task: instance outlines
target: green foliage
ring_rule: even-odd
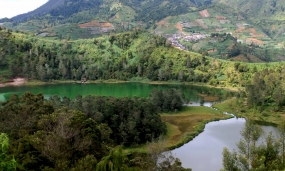
[[[154,92],[153,91],[149,99],[134,97],[133,99],[126,97],[122,98],[106,97],[98,97],[89,95],[85,97],[79,96],[75,99],[72,99],[61,101],[57,96],[51,97],[49,101],[57,108],[65,106],[73,110],[79,110],[85,113],[89,117],[93,119],[101,125],[99,127],[103,138],[107,144],[109,136],[117,144],[122,144],[127,146],[144,143],[160,136],[166,133],[166,125],[162,122],[158,113],[162,109],[168,112],[181,109],[184,101],[180,100],[185,96],[181,92],[171,89],[172,90],[160,91],[161,94],[164,94],[163,98],[170,98],[172,101],[163,100],[165,101],[159,101],[160,95]],[[157,101],[164,106],[156,106]],[[106,126],[109,124],[110,129]],[[103,124],[107,122],[107,125]]]
[[[246,122],[245,126],[241,131],[241,133],[240,133],[243,139],[238,142],[237,145],[237,146],[239,150],[239,154],[237,155],[239,166],[241,169],[242,170],[249,170],[252,164],[253,163],[254,163],[256,159],[254,155],[255,153],[256,147],[256,143],[263,133],[263,131],[261,127],[257,125],[256,125],[250,120]]]
[[[163,112],[167,112],[178,111],[182,109],[184,103],[185,105],[186,101],[184,94],[181,92],[176,90],[176,89],[161,90],[153,89],[151,93],[149,98],[152,104],[154,104],[158,109],[158,111]]]
[[[64,24],[72,24],[85,23],[95,19],[99,19],[99,21],[111,21],[118,31],[128,30],[135,27],[145,28],[145,27],[149,28],[154,26],[156,22],[170,15],[178,15],[189,11],[188,6],[190,3],[183,0],[176,1],[174,0],[167,1],[162,0],[150,1],[129,1],[123,0],[119,1],[101,0],[80,0],[54,1],[54,0],[45,4],[41,7],[29,13],[14,17],[11,22],[10,26],[19,30],[24,28],[29,30],[38,32],[47,28],[60,27],[65,27]],[[71,37],[86,37],[86,34],[75,36],[77,32]],[[94,37],[92,31],[88,31],[90,36]],[[9,22],[9,20],[2,19],[3,22]],[[104,34],[103,30],[98,32]],[[92,28],[96,30],[96,27]],[[51,29],[47,30],[51,32]],[[62,32],[58,33],[62,35]]]
[[[133,171],[140,170],[137,168],[132,168],[128,166],[125,164],[127,159],[124,155],[120,146],[113,148],[108,155],[102,158],[101,161],[97,164],[96,171]]]
[[[174,156],[171,152],[172,151],[167,151],[166,146],[166,141],[159,137],[158,139],[147,144],[147,149],[148,153],[144,156],[138,155],[136,155],[134,159],[129,162],[135,164],[133,165],[138,165],[142,170],[153,171],[161,170],[166,171],[191,171],[191,169],[189,168],[184,168],[180,165],[182,164],[179,159]]]
[[[158,113],[158,109],[148,98],[125,98],[103,97],[89,96],[83,97],[79,95],[74,99],[69,99],[65,97],[61,99],[57,96],[51,97],[50,101],[45,100],[41,94],[36,95],[29,93],[25,93],[21,97],[14,95],[5,102],[1,103],[0,112],[1,121],[0,126],[1,130],[10,134],[13,146],[8,152],[8,142],[6,134],[1,135],[2,146],[3,152],[0,156],[3,157],[4,163],[10,160],[6,157],[6,152],[13,153],[18,162],[17,169],[22,170],[93,170],[97,167],[100,171],[104,167],[115,170],[119,168],[123,170],[138,170],[138,168],[130,166],[125,157],[121,155],[121,149],[112,149],[109,156],[107,151],[120,144],[128,146],[144,143],[160,136],[166,133],[166,126],[162,121]],[[173,90],[169,92],[175,92],[180,95],[182,94]],[[108,166],[103,162],[106,158]],[[102,159],[99,165],[97,166],[99,159]],[[14,117],[13,123],[9,118]]]
[[[17,164],[16,160],[15,159],[11,157],[7,154],[9,145],[9,139],[6,133],[0,133],[0,170],[3,171],[12,171],[16,170]]]
[[[264,70],[260,72],[256,72],[252,80],[252,83],[246,87],[247,97],[247,101],[248,105],[258,107],[264,107],[269,105],[273,103],[276,107],[277,105],[277,110],[281,109],[284,103],[284,95],[283,97],[284,90],[282,82],[281,83],[284,67],[282,66],[278,67],[280,68],[270,69],[264,69]]]
[[[226,148],[224,148],[223,153],[223,162],[224,170],[229,170],[233,171],[244,170],[252,171],[259,170],[257,171],[268,170],[284,170],[284,166],[282,162],[284,154],[283,149],[281,144],[284,144],[283,131],[282,126],[280,128],[279,137],[274,137],[271,133],[266,136],[265,141],[261,144],[257,145],[257,141],[262,134],[262,130],[259,125],[254,125],[252,121],[248,121],[245,126],[241,132],[243,139],[237,143],[238,148],[238,152],[231,152]],[[281,121],[281,126],[284,125],[284,121]]]
[[[210,68],[208,59],[203,57],[200,61],[200,55],[187,52],[180,51],[171,47],[165,47],[166,39],[156,35],[152,35],[146,32],[136,30],[136,31],[94,39],[73,41],[71,42],[66,41],[46,40],[23,34],[16,34],[13,36],[4,31],[0,32],[6,39],[1,43],[3,50],[2,61],[7,61],[3,64],[3,68],[8,68],[11,76],[16,78],[17,76],[46,81],[56,79],[69,79],[80,80],[84,78],[92,80],[101,79],[112,79],[127,80],[136,77],[141,77],[153,80],[174,80],[200,82],[207,82],[213,75],[208,72]],[[186,57],[191,55],[191,64],[186,65]]]
[[[221,170],[228,171],[237,171],[239,170],[237,166],[237,160],[236,162],[237,154],[235,151],[231,153],[227,148],[224,148],[223,151],[223,165],[224,169]]]

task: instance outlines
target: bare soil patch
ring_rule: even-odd
[[[212,49],[207,51],[208,53],[212,53],[217,52],[217,49]]]
[[[227,50],[232,50],[235,44],[233,43],[227,47]]]
[[[256,29],[254,28],[250,28],[251,34],[253,37],[263,37],[266,35],[262,34],[257,34]]]
[[[216,16],[216,19],[221,20],[226,20],[226,17],[222,16]]]
[[[203,17],[201,18],[206,18],[210,17],[210,15],[207,9],[204,10],[199,12],[199,14]]]
[[[167,21],[163,20],[159,22],[158,21],[157,26],[164,27],[169,27],[169,23]]]
[[[241,54],[237,56],[233,58],[231,58],[235,61],[248,62],[250,61],[242,54]]]
[[[175,29],[176,28],[180,31],[184,30],[183,29],[183,28],[180,22],[179,22],[175,25]]]
[[[248,55],[248,56],[251,62],[257,63],[260,62],[265,62],[263,61],[257,57],[253,55],[249,54]]]
[[[236,33],[240,33],[245,32],[246,29],[243,27],[237,29],[233,32]]]
[[[266,44],[264,42],[255,38],[247,38],[246,41],[246,43],[250,44],[261,45]]]
[[[15,78],[9,82],[4,83],[0,83],[0,87],[11,86],[18,86],[22,85],[28,81],[24,78]]]
[[[92,27],[99,27],[100,25],[98,20],[94,20],[92,21],[87,23],[81,24],[79,24],[79,27],[83,29],[83,28]]]
[[[92,21],[87,23],[81,24],[79,24],[79,27],[83,29],[84,28],[96,27],[107,28],[112,28],[114,27],[111,23],[107,22],[99,22],[98,20],[94,20]]]

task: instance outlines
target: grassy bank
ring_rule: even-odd
[[[208,122],[220,120],[229,118],[229,116],[225,115],[224,115],[219,111],[215,110],[211,108],[201,106],[197,107],[186,107],[181,111],[176,113],[168,114],[162,114],[161,117],[164,122],[166,122],[167,126],[168,132],[166,136],[168,143],[167,145],[169,149],[173,149],[183,145],[184,144],[190,141],[200,133],[203,132],[205,126]]]
[[[275,107],[270,106],[264,107],[261,109],[260,108],[248,107],[245,102],[241,103],[237,103],[237,99],[235,98],[234,98],[218,103],[214,104],[213,107],[216,108],[221,111],[226,112],[232,113],[238,117],[249,118],[255,121],[262,122],[264,122],[278,124],[283,117],[285,117],[284,111],[279,111],[274,108]]]
[[[68,84],[72,83],[77,84],[81,84],[81,81],[67,80],[53,80],[45,82],[37,80],[30,80],[28,81],[23,85],[34,86],[50,84],[62,84],[66,83]],[[97,83],[125,83],[129,81],[113,80],[113,79],[111,80],[89,80],[84,83],[84,84]]]
[[[188,85],[201,86],[213,88],[224,89],[228,91],[232,91],[235,92],[239,91],[240,88],[232,87],[215,87],[205,83],[184,82],[174,81],[145,81],[147,80],[133,81],[134,80],[126,81],[113,79],[110,79],[106,80],[88,80],[83,84],[96,83],[122,83],[133,82],[137,82],[141,83],[158,85],[173,84],[171,85],[175,84]],[[28,80],[28,81],[23,84],[23,85],[34,86],[50,84],[59,84],[68,83],[81,84],[81,81],[79,80],[52,80],[44,82],[45,81],[33,80]],[[5,85],[8,86],[10,85]],[[209,101],[211,101],[210,99]]]
[[[179,147],[190,141],[194,138],[204,130],[206,124],[212,121],[216,121],[230,118],[230,116],[221,114],[223,113],[208,107],[200,106],[191,107],[184,107],[181,111],[174,113],[161,114],[162,120],[166,123],[167,127],[167,133],[165,137],[167,144],[167,149],[174,149]],[[132,153],[136,152],[143,153],[147,153],[147,145],[146,144],[135,147],[129,147],[123,150],[126,153]]]

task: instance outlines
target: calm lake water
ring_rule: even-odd
[[[220,98],[224,98],[230,94],[230,93],[224,90],[205,87],[201,86],[179,85],[154,85],[138,83],[117,83],[115,84],[101,83],[99,84],[57,84],[53,85],[31,86],[9,87],[0,88],[0,101],[4,101],[8,99],[11,95],[16,93],[20,95],[28,91],[34,93],[42,93],[47,98],[56,94],[61,97],[65,96],[71,98],[75,98],[79,94],[86,96],[90,94],[93,95],[107,96],[124,97],[131,97],[135,96],[140,97],[148,97],[152,89],[164,89],[175,88],[181,90],[185,95],[191,102],[200,103],[201,100],[203,104],[202,98],[197,95],[202,93],[219,96]],[[208,103],[205,104],[209,105]]]
[[[172,151],[173,155],[181,160],[183,167],[188,168],[192,168],[193,171],[219,171],[222,167],[222,152],[224,147],[226,147],[231,151],[236,148],[237,150],[236,143],[241,139],[240,132],[246,122],[245,119],[239,118],[232,118],[232,119],[217,121],[208,123],[205,128],[203,132],[196,137],[191,141],[183,146]],[[272,126],[262,126],[263,130],[268,134],[271,130],[276,136],[277,132],[277,128]],[[261,138],[260,142],[265,138]]]
[[[5,101],[13,94],[18,94],[20,95],[28,91],[34,93],[42,93],[47,98],[54,95],[58,95],[60,97],[65,97],[74,98],[79,94],[85,96],[90,94],[93,95],[107,96],[124,97],[131,97],[135,96],[142,97],[148,97],[152,89],[164,89],[175,88],[181,90],[193,105],[201,105],[201,103],[206,106],[211,106],[213,102],[206,102],[197,94],[205,94],[218,96],[222,99],[233,95],[233,94],[221,89],[217,89],[199,86],[181,85],[154,85],[138,83],[127,83],[105,84],[59,84],[53,85],[31,86],[9,87],[0,88],[0,101]],[[212,122],[206,125],[205,131],[190,142],[177,149],[173,150],[173,154],[181,160],[184,167],[189,167],[193,169],[193,171],[214,171],[222,169],[222,151],[225,146],[231,150],[237,147],[235,144],[241,138],[239,133],[245,122],[245,119],[230,119],[225,121]],[[275,127],[262,127],[268,130],[275,130]]]

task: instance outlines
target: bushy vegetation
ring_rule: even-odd
[[[251,75],[250,81],[244,84],[244,88],[239,90],[239,93],[237,93],[235,98],[228,100],[224,102],[215,104],[214,107],[227,112],[233,113],[238,116],[247,118],[249,117],[253,120],[268,122],[277,124],[284,115],[284,106],[285,102],[284,95],[284,63],[279,63],[253,64],[249,64],[245,65],[242,63],[235,63],[235,68],[239,70],[244,69],[249,70],[244,73],[251,73],[249,72],[254,71]],[[246,75],[245,78],[249,78]]]
[[[171,47],[167,47],[165,38],[140,31],[136,31],[94,39],[71,41],[61,41],[41,39],[33,36],[24,34],[12,33],[8,30],[1,30],[0,35],[4,38],[0,40],[1,46],[1,71],[5,73],[1,78],[22,77],[46,81],[54,79],[59,80],[80,80],[85,77],[90,80],[105,79],[112,79],[127,80],[136,77],[143,77],[152,80],[162,80],[160,81],[173,80],[203,82],[209,81],[211,77],[216,77],[207,71],[214,65],[210,65],[210,60],[197,54],[180,51]]]
[[[108,151],[118,145],[128,146],[133,145],[138,145],[155,140],[166,133],[166,126],[162,121],[159,115],[160,108],[153,103],[153,99],[158,99],[157,95],[154,91],[149,99],[136,97],[132,98],[125,98],[103,97],[89,96],[83,97],[79,95],[74,99],[65,98],[61,99],[55,95],[48,100],[45,100],[42,94],[35,95],[30,93],[26,93],[20,97],[14,94],[7,102],[1,102],[0,111],[0,130],[9,136],[11,141],[11,147],[8,153],[14,155],[16,159],[9,161],[8,157],[3,158],[3,162],[12,163],[8,166],[11,167],[18,163],[17,169],[22,170],[40,170],[44,169],[53,170],[75,170],[79,168],[85,167],[91,170],[103,168],[102,164],[104,160],[117,160],[108,156]],[[167,112],[175,111],[183,104],[183,100],[179,100],[171,104]],[[173,93],[168,95],[170,99],[184,99],[180,92],[173,90],[169,90]],[[4,143],[2,153],[5,154],[8,147],[7,142],[4,135],[3,142],[0,138],[0,143]],[[121,167],[126,163],[126,169],[130,165],[123,160],[119,163]],[[109,155],[114,155],[117,153],[115,148]],[[161,105],[169,105],[166,101]],[[166,95],[167,91],[162,93]],[[123,156],[120,155],[118,160]]]
[[[0,133],[0,164],[0,170],[7,171],[11,171],[16,170],[17,162],[16,163],[15,159],[8,155],[7,154],[9,146],[9,139],[7,135],[8,134]]]
[[[275,71],[282,69],[282,63],[256,64],[248,64],[240,62],[232,62],[213,59],[196,53],[184,51],[168,46],[166,39],[163,37],[139,30],[92,39],[71,41],[65,40],[49,40],[22,33],[16,33],[3,28],[0,32],[1,55],[0,56],[0,69],[1,73],[0,78],[2,81],[16,77],[21,77],[43,81],[58,80],[80,80],[84,78],[88,80],[112,79],[125,80],[136,80],[140,78],[155,81],[162,81],[175,80],[183,82],[205,83],[215,86],[245,87],[246,85],[250,84],[255,72],[264,70],[266,68],[271,68]]]
[[[285,129],[284,124],[284,120],[280,121],[279,130],[276,138],[271,133],[265,136],[265,141],[262,143],[258,143],[258,141],[264,133],[261,127],[248,120],[245,125],[241,132],[242,139],[237,143],[238,150],[231,152],[226,148],[224,148],[223,153],[223,165],[225,171],[230,170],[236,171],[245,170],[251,171],[262,170],[284,170],[285,166],[284,159],[284,149],[285,141],[284,133]]]

